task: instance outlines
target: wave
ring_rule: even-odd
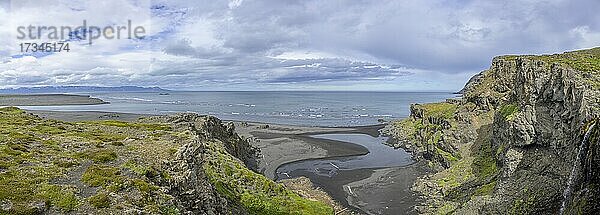
[[[165,101],[160,103],[165,104],[180,105],[190,105],[191,103],[186,101],[182,101],[176,100],[178,101]]]
[[[380,114],[372,115],[375,117],[391,117],[394,115],[390,114],[384,114],[378,115]]]
[[[134,97],[106,97],[109,99],[124,100],[141,101],[147,102],[151,102],[154,100],[140,98]]]

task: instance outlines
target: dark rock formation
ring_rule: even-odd
[[[184,214],[246,214],[247,212],[238,204],[229,200],[217,192],[213,184],[212,185],[204,172],[203,163],[207,161],[204,157],[206,146],[201,142],[213,139],[223,141],[227,151],[247,163],[256,164],[253,155],[257,151],[238,136],[232,127],[222,124],[218,118],[210,116],[201,116],[197,114],[189,113],[184,113],[171,116],[157,117],[164,121],[171,123],[180,129],[188,129],[195,133],[194,138],[182,146],[176,154],[176,158],[164,165],[173,173],[171,180],[165,181],[171,189],[169,193],[175,197],[174,199],[181,208],[180,211]]]
[[[534,56],[504,56],[494,58],[491,67],[472,78],[461,91],[463,98],[458,101],[449,101],[444,104],[457,104],[452,116],[441,117],[429,108],[424,110],[411,107],[411,118],[388,126],[388,133],[405,143],[398,146],[416,144],[416,152],[431,152],[427,154],[417,154],[429,161],[432,167],[441,166],[437,173],[423,178],[415,184],[413,189],[425,195],[426,203],[418,208],[422,213],[489,214],[555,214],[560,212],[561,202],[566,201],[565,214],[597,214],[600,206],[597,198],[600,188],[599,171],[600,159],[598,143],[598,128],[591,132],[588,146],[584,149],[582,162],[577,162],[577,155],[587,128],[600,119],[600,48],[554,55]],[[581,169],[581,174],[576,174],[572,195],[563,196],[573,169]],[[426,124],[434,124],[435,141],[430,141],[428,145],[420,144],[428,139],[421,135],[413,135],[432,131],[432,127]],[[415,119],[426,119],[427,123],[415,124]],[[435,151],[427,149],[435,146]],[[572,168],[580,164],[582,168]]]

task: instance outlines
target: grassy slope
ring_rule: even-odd
[[[210,142],[206,144],[209,148],[207,158],[208,162],[204,163],[204,168],[207,175],[212,184],[214,184],[218,192],[233,201],[240,202],[249,213],[254,214],[270,214],[274,215],[279,214],[333,214],[333,208],[322,203],[302,198],[297,194],[288,190],[280,184],[276,183],[262,175],[257,174],[246,168],[242,162],[226,153],[220,142]]]
[[[136,124],[132,123],[125,127],[106,126],[101,123],[69,123],[51,120],[44,120],[15,108],[1,108],[0,113],[0,202],[10,206],[10,211],[0,211],[0,214],[32,214],[49,209],[56,212],[83,211],[93,211],[101,207],[107,213],[118,211],[123,208],[139,207],[154,213],[167,212],[175,207],[169,203],[169,195],[157,191],[158,187],[153,185],[148,176],[164,177],[158,174],[159,158],[166,158],[172,155],[178,145],[172,140],[170,127],[166,125]],[[119,202],[107,196],[111,191],[126,200]]]
[[[47,210],[62,213],[68,212],[109,214],[132,208],[155,214],[179,214],[178,207],[172,202],[173,197],[153,181],[168,181],[170,177],[169,172],[161,170],[162,161],[172,159],[179,147],[191,137],[189,132],[173,130],[169,124],[130,123],[114,121],[71,123],[42,119],[28,114],[16,108],[0,108],[0,204],[9,210],[0,210],[0,214],[33,214]],[[247,169],[239,160],[228,154],[219,141],[207,143],[209,161],[202,167],[221,193],[234,201],[238,201],[250,212],[257,214],[276,212],[283,214],[333,214],[332,209],[324,204],[305,199],[266,178]]]

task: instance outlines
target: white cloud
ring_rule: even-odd
[[[600,32],[598,31],[591,31],[589,26],[578,26],[574,28],[570,30],[570,32],[578,42],[578,46],[583,47],[591,47],[600,45]]]
[[[459,1],[410,0],[406,1],[323,1],[313,0],[292,2],[275,0],[168,1],[164,0],[142,1],[14,1],[10,11],[0,4],[0,57],[0,86],[73,84],[112,85],[156,85],[175,88],[196,89],[281,89],[317,88],[324,89],[354,88],[359,89],[381,88],[390,90],[459,89],[469,76],[487,67],[491,58],[499,54],[549,53],[597,46],[600,42],[600,17],[595,9],[600,7],[600,2],[583,0],[523,1],[485,1],[481,0]],[[33,57],[9,58],[17,48],[13,33],[15,24],[80,25],[83,18],[97,25],[120,24],[129,19],[147,28],[148,37],[143,40],[98,40],[91,46],[73,41],[72,52]]]

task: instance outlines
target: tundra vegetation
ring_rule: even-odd
[[[174,128],[174,123],[156,122],[143,122],[100,121],[71,123],[41,118],[14,107],[0,108],[0,214],[79,213],[112,214],[124,211],[157,214],[180,214],[187,208],[170,189],[177,186],[173,181],[173,175],[180,174],[169,168],[182,146],[189,143],[195,138],[195,133],[185,128]],[[238,207],[240,211],[251,214],[333,214],[333,208],[323,203],[303,198],[279,184],[248,169],[242,161],[229,153],[224,143],[216,139],[202,139],[198,156],[203,158],[202,165],[196,167],[207,177],[211,187],[216,191],[216,198],[225,198],[228,202],[227,207]]]

